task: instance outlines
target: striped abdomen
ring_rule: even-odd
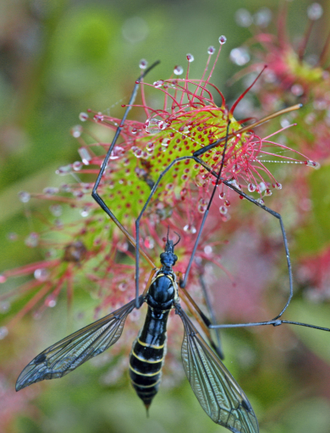
[[[140,332],[138,337],[133,344],[132,350],[130,356],[129,372],[133,387],[147,408],[149,407],[153,398],[157,393],[161,378],[161,371],[166,351],[166,328],[168,316],[170,310],[162,311],[156,309],[149,306],[143,329]]]

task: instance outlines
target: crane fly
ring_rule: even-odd
[[[192,155],[175,158],[161,173],[157,180],[150,179],[146,170],[143,175],[151,190],[150,194],[136,221],[136,239],[125,229],[97,192],[101,180],[130,109],[133,103],[141,80],[159,61],[143,72],[136,82],[130,100],[123,117],[101,166],[100,171],[94,186],[92,196],[122,232],[135,249],[136,265],[135,271],[136,287],[136,297],[117,310],[61,340],[40,353],[25,367],[19,376],[16,385],[17,391],[37,382],[61,377],[69,373],[90,359],[100,354],[117,342],[122,334],[126,318],[135,309],[146,303],[148,307],[144,325],[133,345],[130,356],[129,371],[131,382],[138,395],[148,409],[159,388],[166,349],[166,327],[170,311],[174,310],[179,316],[183,324],[184,332],[181,354],[185,373],[195,395],[203,409],[213,421],[235,433],[259,433],[258,421],[250,403],[245,394],[221,360],[223,356],[221,346],[211,338],[210,329],[272,325],[291,324],[329,331],[330,329],[281,319],[290,303],[293,294],[291,264],[287,240],[281,215],[246,194],[232,182],[222,177],[228,139],[263,123],[276,116],[299,108],[298,106],[290,107],[260,120],[235,132],[230,132],[230,122],[228,118],[226,136],[195,151]],[[286,254],[290,288],[288,299],[281,312],[273,319],[269,321],[238,324],[217,324],[204,315],[185,289],[198,245],[217,187],[221,182],[240,195],[278,219],[281,229]],[[168,230],[164,252],[160,256],[161,268],[156,268],[151,258],[140,247],[140,220],[159,185],[161,178],[177,163],[190,158],[205,168],[214,178],[214,186],[196,238],[194,246],[184,277],[172,270],[177,260],[174,250],[180,239],[175,243],[170,239]],[[220,169],[216,171],[199,158],[203,154],[222,143],[223,149]],[[143,294],[139,295],[139,260],[141,254],[153,269]],[[184,301],[202,328],[210,344],[206,343],[195,326],[180,305],[180,299]],[[209,313],[213,318],[213,311],[209,307]]]
[[[147,303],[148,309],[144,325],[133,345],[130,356],[129,371],[131,382],[138,395],[148,409],[159,387],[166,348],[166,327],[169,314],[173,308],[180,317],[184,327],[184,336],[181,350],[183,367],[190,384],[199,402],[204,410],[213,421],[228,428],[233,432],[254,433],[258,432],[258,423],[251,405],[243,391],[218,357],[209,347],[180,305],[177,277],[172,268],[177,260],[173,241],[167,238],[165,250],[160,257],[162,267],[152,272],[150,283],[138,300],[139,304]],[[100,354],[117,342],[122,333],[126,318],[136,307],[136,300],[134,299],[121,308],[72,334],[43,351],[26,366],[18,378],[16,386],[17,391],[37,382],[61,377],[69,373],[91,358]]]

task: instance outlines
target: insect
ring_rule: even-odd
[[[177,260],[174,250],[175,243],[167,237],[165,250],[160,257],[162,267],[153,273],[150,283],[138,300],[139,304],[148,303],[148,310],[144,325],[132,347],[129,370],[131,381],[138,395],[148,409],[158,390],[166,346],[166,328],[168,316],[172,308],[179,315],[184,326],[184,337],[182,345],[182,360],[185,372],[193,390],[202,407],[213,421],[228,428],[232,431],[245,433],[258,431],[258,423],[250,403],[244,393],[215,353],[210,349],[180,305],[178,290],[177,278],[172,268]],[[91,358],[102,353],[120,338],[127,317],[136,307],[136,301],[132,300],[121,308],[65,338],[42,352],[27,365],[19,376],[16,386],[17,391],[36,382],[47,379],[59,378],[69,373]]]
[[[130,358],[130,376],[136,392],[148,408],[157,392],[164,358],[166,339],[166,326],[169,313],[173,308],[180,317],[184,327],[184,336],[182,346],[182,361],[186,375],[195,394],[203,409],[212,420],[235,433],[255,433],[259,432],[257,419],[250,403],[244,393],[218,356],[207,344],[180,305],[180,297],[199,317],[203,328],[212,344],[208,328],[240,327],[268,325],[278,326],[284,323],[305,326],[328,331],[330,329],[280,319],[292,299],[292,285],[291,266],[287,242],[281,216],[253,198],[244,193],[229,180],[222,178],[222,170],[224,166],[228,140],[236,134],[230,131],[230,123],[228,119],[226,136],[198,150],[191,155],[175,158],[163,171],[155,182],[150,182],[151,192],[136,221],[136,239],[133,238],[121,224],[96,191],[136,94],[140,82],[147,72],[156,65],[157,61],[141,75],[135,85],[129,104],[102,165],[93,190],[93,197],[101,207],[111,218],[135,248],[136,254],[136,297],[121,308],[65,338],[42,352],[24,368],[17,381],[16,391],[42,380],[62,377],[91,358],[96,356],[117,342],[122,333],[126,318],[135,308],[139,308],[143,303],[147,303],[148,310],[144,326],[133,346]],[[185,290],[188,277],[211,204],[217,187],[220,182],[277,218],[280,222],[289,271],[290,289],[289,297],[282,311],[272,320],[265,322],[217,325],[205,317]],[[168,231],[164,253],[160,255],[161,267],[152,272],[143,295],[139,295],[139,259],[142,254],[154,269],[152,259],[140,248],[139,235],[140,220],[158,186],[163,175],[169,171],[178,161],[192,159],[206,169],[215,179],[213,189],[199,229],[189,263],[184,278],[172,271],[178,257],[174,253],[175,244],[169,237]],[[199,158],[204,153],[224,142],[221,164],[218,173]],[[275,116],[271,115],[249,127],[241,128],[238,132],[243,132]],[[286,112],[290,109],[279,112]]]

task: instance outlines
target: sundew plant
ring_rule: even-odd
[[[120,138],[113,149],[108,166],[100,184],[99,192],[119,221],[134,238],[134,223],[150,195],[151,200],[141,221],[141,247],[146,248],[156,261],[163,246],[166,228],[180,233],[181,240],[177,250],[180,257],[179,270],[184,272],[190,257],[203,214],[206,210],[210,191],[216,182],[212,172],[217,173],[222,163],[224,145],[226,147],[221,178],[231,183],[239,191],[254,193],[260,204],[264,204],[264,198],[283,187],[268,168],[268,163],[287,162],[318,168],[318,164],[302,154],[276,142],[274,136],[284,129],[262,138],[249,127],[242,128],[243,120],[237,121],[234,116],[235,107],[250,89],[246,90],[229,109],[223,94],[210,82],[226,37],[220,36],[218,53],[212,45],[208,49],[208,57],[203,76],[199,79],[191,79],[189,70],[194,59],[192,54],[187,54],[187,71],[182,79],[183,68],[177,65],[170,79],[141,83],[141,103],[133,103],[132,108],[138,108],[146,120],[125,120]],[[58,175],[72,175],[74,182],[64,184],[59,188],[46,188],[34,197],[52,202],[50,209],[54,216],[51,231],[70,239],[63,242],[47,240],[49,228],[43,233],[31,232],[25,243],[31,247],[53,245],[44,261],[4,272],[1,277],[3,283],[9,277],[32,273],[34,278],[18,288],[18,292],[36,292],[13,320],[35,307],[54,306],[62,290],[66,287],[69,303],[72,299],[76,275],[93,283],[102,308],[126,301],[133,295],[134,267],[129,261],[118,258],[118,252],[134,258],[128,241],[89,196],[104,156],[99,150],[106,150],[111,143],[91,142],[88,125],[72,127],[72,135],[79,141],[81,161],[58,168]],[[217,248],[231,214],[231,201],[240,196],[220,182],[216,201],[211,210],[210,220],[203,232],[193,269],[192,283],[205,273],[204,267],[210,261],[223,268],[217,257]],[[114,131],[122,120],[97,112],[88,111],[79,115],[81,122],[96,122]],[[67,223],[61,220],[62,205],[80,209],[81,220]],[[159,109],[149,106],[149,90],[160,95],[164,102]],[[201,164],[190,158],[193,152],[214,143],[217,145],[200,156]],[[151,266],[147,263],[141,263],[141,283],[147,278]],[[20,200],[26,204],[32,197],[28,192],[20,192]],[[159,179],[158,188],[151,194],[151,189]],[[146,66],[146,60],[141,60],[140,65],[142,71]],[[216,105],[215,98],[220,101],[220,106]],[[256,127],[265,121],[255,122]]]
[[[299,227],[298,241],[292,245],[295,253],[305,241],[307,225],[316,226],[309,213],[315,200],[321,214],[324,209],[315,192],[323,167],[329,159],[328,147],[329,85],[327,57],[325,47],[317,64],[306,64],[304,57],[310,30],[302,36],[296,52],[285,35],[285,16],[284,12],[273,35],[260,25],[246,45],[231,53],[232,61],[245,67],[242,74],[250,78],[241,94],[229,102],[213,81],[219,62],[227,62],[220,50],[226,42],[226,36],[219,36],[218,47],[210,46],[206,49],[205,69],[200,78],[195,78],[194,64],[202,61],[203,53],[187,54],[183,63],[174,67],[168,78],[159,78],[156,65],[141,81],[125,122],[106,111],[87,109],[79,115],[79,124],[72,127],[71,134],[78,144],[79,160],[59,167],[56,174],[64,181],[58,187],[47,186],[38,194],[22,191],[19,196],[30,221],[41,220],[43,229],[31,230],[25,241],[25,248],[40,249],[42,256],[40,260],[0,272],[0,306],[5,313],[0,330],[3,345],[29,316],[39,320],[65,299],[68,305],[68,316],[84,316],[88,299],[92,304],[90,311],[94,320],[134,298],[135,285],[135,250],[128,238],[91,198],[91,192],[102,163],[118,126],[123,126],[97,191],[130,237],[136,239],[136,221],[144,205],[148,202],[139,224],[139,242],[140,248],[139,277],[140,293],[144,290],[153,264],[159,267],[159,255],[164,249],[167,233],[174,238],[177,232],[181,238],[175,250],[179,258],[175,267],[184,277],[193,249],[197,247],[186,289],[203,308],[202,286],[208,287],[217,321],[239,322],[270,319],[280,312],[289,297],[289,276],[280,225],[261,209],[264,205],[282,213],[291,212],[287,227],[291,246],[291,233]],[[294,264],[294,287],[301,294],[308,293],[307,299],[327,300],[326,290],[328,251],[319,252],[322,260],[313,265],[309,255],[303,253]],[[111,361],[111,372],[102,376],[102,383],[108,385],[122,380],[126,365],[119,354],[129,354],[129,340],[139,330],[138,313],[129,319],[124,336],[111,351],[116,359]],[[178,322],[175,318],[169,326],[169,351],[163,381],[170,387],[181,383],[178,360]],[[47,210],[37,214],[28,207],[36,199],[48,204]],[[212,206],[208,209],[208,202],[221,166],[221,177]],[[245,111],[238,108],[252,95],[257,104]],[[251,356],[250,361],[241,361],[250,371],[257,369],[255,357]],[[256,334],[249,338],[255,346],[269,337]],[[147,60],[142,60],[136,70],[136,79],[148,66]],[[295,338],[286,333],[283,345],[297,344]],[[199,155],[200,163],[193,159],[192,154],[203,147],[209,150]],[[196,241],[206,210],[208,215],[197,246]],[[317,8],[309,9],[309,19],[314,21]],[[244,198],[244,193],[257,201],[257,207]],[[253,65],[245,65],[246,56],[254,58]],[[318,286],[322,287],[323,296],[315,295]],[[121,103],[123,115],[129,98]],[[262,401],[258,391],[254,389],[256,401]],[[281,125],[277,129],[275,117],[279,117]],[[30,350],[24,357],[29,362]]]

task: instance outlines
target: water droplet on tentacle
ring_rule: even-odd
[[[248,27],[252,24],[253,20],[252,16],[249,11],[243,8],[241,8],[237,10],[235,14],[235,20],[237,25],[241,27]]]
[[[39,237],[38,233],[34,232],[33,232],[28,235],[28,236],[25,240],[25,244],[29,247],[35,247],[37,246],[39,241]]]
[[[30,201],[31,196],[28,192],[24,191],[22,191],[18,193],[19,198],[22,203],[26,203]]]
[[[75,125],[75,126],[71,128],[70,132],[73,137],[75,138],[79,138],[81,135],[83,131],[83,129],[81,125]]]
[[[56,216],[57,217],[61,216],[62,214],[62,206],[58,204],[54,204],[49,207],[49,209],[52,215]]]
[[[233,63],[239,66],[242,66],[246,64],[250,61],[250,55],[247,49],[243,47],[239,47],[231,50],[230,54],[230,58]]]
[[[185,225],[183,229],[186,233],[195,234],[197,230],[196,227],[192,226],[194,225],[188,224],[186,225]]]
[[[147,68],[148,64],[148,63],[145,59],[141,59],[139,63],[139,65],[140,69],[144,69],[143,70]]]
[[[177,65],[177,67],[176,65],[173,71],[175,75],[178,75],[176,76],[182,75],[183,72],[183,68],[181,66]]]
[[[194,56],[192,54],[188,54],[186,55],[188,62],[193,62],[194,60]]]
[[[8,335],[8,331],[7,327],[3,326],[1,327],[0,328],[0,340],[3,339]]]
[[[79,115],[79,120],[83,122],[88,120],[89,117],[87,113],[83,112],[82,111]]]
[[[46,281],[48,278],[50,273],[49,273],[48,269],[44,268],[39,268],[34,271],[34,278],[39,281],[42,282]]]
[[[321,5],[321,4],[314,2],[316,3],[312,3],[307,9],[307,15],[309,19],[314,21],[319,19],[323,14],[323,9]]]
[[[153,249],[155,245],[155,241],[154,240],[151,236],[147,236],[144,241],[144,243],[145,247],[149,249]]]
[[[58,175],[64,175],[68,174],[72,172],[72,166],[71,164],[67,164],[69,165],[59,167],[56,171],[55,173]]]
[[[307,162],[306,160],[306,165],[313,168],[318,169],[320,168],[320,163],[316,162],[317,161],[308,160]]]
[[[48,196],[52,196],[56,195],[59,191],[60,190],[56,187],[47,187],[43,189],[43,193]]]
[[[83,164],[85,165],[89,165],[89,164],[92,159],[92,155],[90,153],[89,149],[85,147],[82,147],[78,149],[78,152],[81,158]]]
[[[54,308],[56,306],[57,302],[56,297],[53,295],[49,295],[45,300],[45,306],[49,307],[50,308]]]

